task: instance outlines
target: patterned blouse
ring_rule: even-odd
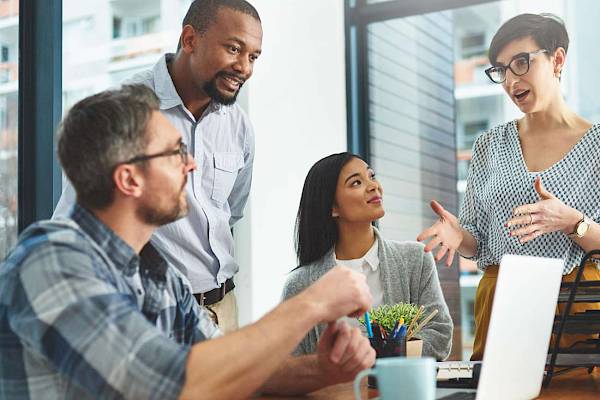
[[[518,206],[539,201],[539,196],[534,188],[535,177],[541,176],[544,187],[567,205],[576,209],[595,221],[600,223],[600,124],[594,124],[571,150],[559,161],[544,171],[536,172],[529,172],[523,158],[516,120],[495,127],[481,135],[474,144],[472,161],[470,165],[465,196],[459,215],[460,224],[477,239],[477,254],[471,258],[477,260],[479,270],[484,270],[489,265],[499,263],[503,254],[527,255],[560,258],[564,260],[563,274],[568,274],[579,264],[585,253],[581,247],[560,231],[542,235],[522,245],[516,237],[511,237],[505,223],[511,218],[513,209]]]

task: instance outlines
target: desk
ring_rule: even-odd
[[[555,376],[547,389],[543,389],[539,399],[548,400],[565,400],[569,399],[578,400],[596,400],[600,398],[600,372],[597,367],[592,374],[588,374],[586,369],[578,369],[568,372],[563,375]],[[347,383],[328,387],[312,393],[302,398],[312,400],[354,400],[351,384]],[[258,399],[267,400],[279,400],[294,399],[294,397],[265,396]],[[369,390],[369,398],[376,398],[376,391]],[[363,398],[366,398],[367,390],[365,382],[363,388]]]

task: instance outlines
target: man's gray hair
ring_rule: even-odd
[[[77,193],[77,202],[85,208],[94,209],[104,209],[113,202],[115,183],[112,176],[115,168],[118,164],[144,153],[149,140],[146,130],[153,111],[159,110],[159,100],[153,91],[145,85],[137,85],[126,85],[116,90],[107,90],[81,100],[72,107],[62,121],[58,130],[58,156],[64,171]]]

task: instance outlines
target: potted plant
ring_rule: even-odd
[[[399,334],[403,335],[406,342],[406,356],[411,357],[421,357],[423,342],[415,337],[432,318],[439,312],[436,309],[427,316],[424,315],[424,307],[409,303],[398,303],[393,305],[381,305],[368,313],[374,336],[375,342],[379,339],[378,334],[381,340],[387,341],[392,338],[396,338]],[[359,318],[360,323],[366,326],[365,318]]]

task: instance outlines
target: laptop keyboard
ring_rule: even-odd
[[[473,400],[477,397],[475,392],[458,392],[447,396],[440,398],[440,400]]]

